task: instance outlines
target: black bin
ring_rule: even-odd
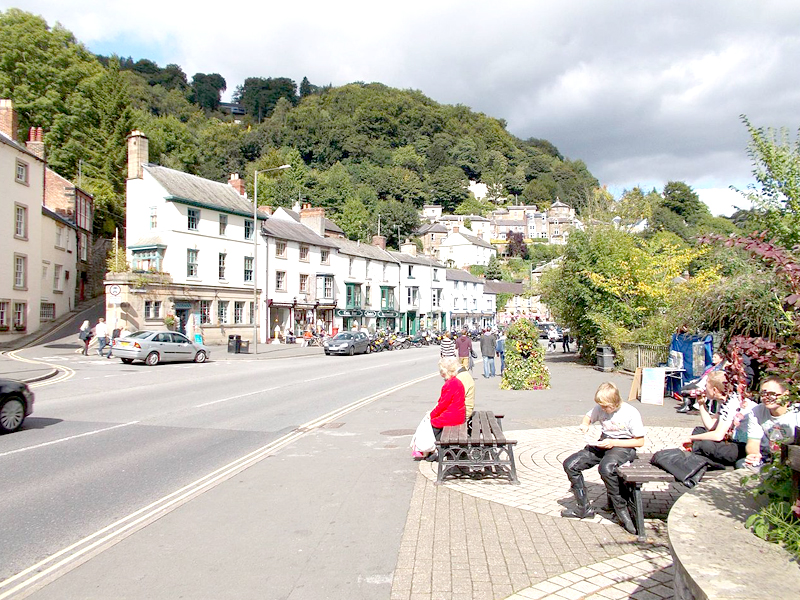
[[[240,340],[239,343],[239,348],[237,352],[238,353],[242,353],[249,354],[249,352],[250,340]]]
[[[229,335],[228,340],[227,353],[240,353],[241,349],[241,335]]]
[[[597,369],[605,372],[614,371],[614,352],[612,346],[600,345],[597,348]]]

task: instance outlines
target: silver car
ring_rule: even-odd
[[[339,333],[333,338],[323,343],[324,352],[326,355],[335,354],[346,354],[351,356],[357,353],[370,353],[370,340],[366,333],[362,332],[354,331],[352,332],[345,332]]]
[[[121,359],[123,363],[129,364],[136,360],[142,360],[149,366],[164,362],[193,361],[199,363],[205,362],[210,354],[209,349],[202,344],[193,342],[181,333],[160,331],[139,331],[123,338],[117,338],[112,341],[112,354]]]

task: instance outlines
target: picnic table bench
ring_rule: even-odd
[[[633,462],[622,465],[618,468],[618,472],[623,482],[622,491],[633,517],[637,532],[639,541],[645,541],[644,517],[642,495],[642,487],[644,483],[656,482],[675,483],[675,477],[670,473],[650,463],[652,453],[638,454]],[[716,474],[722,473],[727,470],[718,470],[716,471],[707,471],[703,477],[712,477]]]
[[[516,441],[507,439],[500,424],[504,415],[497,415],[489,411],[474,411],[471,420],[471,427],[469,431],[466,423],[456,426],[444,426],[440,439],[436,443],[438,450],[438,472],[436,484],[441,484],[448,475],[456,476],[506,477],[513,483],[518,484],[513,452]]]

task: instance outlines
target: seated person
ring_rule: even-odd
[[[463,424],[466,420],[465,391],[463,383],[455,376],[461,366],[458,360],[444,358],[439,360],[439,370],[441,377],[445,380],[441,390],[439,399],[436,406],[430,413],[431,424],[436,440],[440,439],[444,427]],[[435,451],[426,456],[426,460],[433,462],[439,458]]]
[[[705,396],[698,398],[699,410],[703,426],[694,429],[689,439],[692,444],[692,452],[704,456],[721,465],[734,467],[738,461],[746,456],[745,446],[747,437],[747,417],[750,411],[755,405],[752,401],[746,400],[742,403],[738,394],[734,393],[725,396],[726,374],[720,370],[709,374],[707,378]],[[710,400],[720,403],[719,414],[713,415],[708,410],[707,405]]]
[[[581,432],[585,434],[588,430],[591,423],[600,422],[602,433],[599,441],[588,444],[581,450],[567,458],[562,465],[571,483],[571,488],[577,503],[577,508],[561,512],[562,516],[572,518],[592,518],[595,514],[588,500],[582,471],[597,465],[600,476],[606,487],[608,499],[620,523],[626,531],[635,535],[636,529],[629,513],[626,500],[622,497],[620,488],[621,484],[617,469],[622,464],[633,461],[636,457],[636,448],[644,445],[645,430],[638,410],[629,404],[623,404],[617,387],[609,381],[601,384],[596,392],[594,400],[596,404],[584,417],[580,426]]]
[[[789,389],[785,381],[775,376],[769,376],[762,380],[760,387],[761,404],[755,406],[748,416],[747,422],[746,465],[753,467],[760,466],[765,460],[769,460],[773,452],[777,450],[777,445],[786,440],[793,440],[795,433],[795,429],[800,426],[800,405],[790,405]]]
[[[701,376],[688,382],[681,388],[680,393],[682,402],[682,406],[675,410],[680,413],[686,413],[695,409],[694,405],[697,397],[704,394],[707,377],[711,372],[723,370],[727,361],[725,361],[722,355],[718,352],[714,352],[712,356],[712,364],[705,370]]]
[[[446,357],[448,364],[452,359],[458,367],[456,376],[462,383],[465,389],[465,398],[466,420],[469,424],[474,409],[475,387],[474,380],[469,370],[464,368],[458,360],[454,357]]]

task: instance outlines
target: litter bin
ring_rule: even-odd
[[[237,352],[238,353],[248,353],[249,355],[249,350],[250,340],[240,340],[239,344],[239,348]]]
[[[241,336],[237,335],[228,335],[228,345],[227,349],[228,353],[240,353],[241,345]]]
[[[597,369],[605,372],[614,371],[614,352],[611,346],[601,345],[597,347]]]

